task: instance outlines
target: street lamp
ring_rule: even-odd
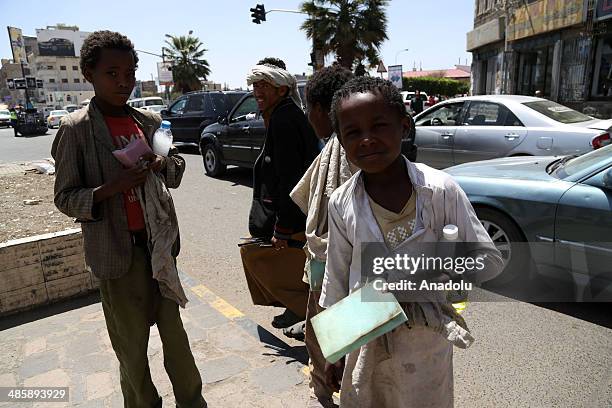
[[[397,52],[395,56],[395,63],[397,66],[397,60],[398,56],[400,53],[410,51],[408,50],[410,49],[407,48],[403,49]]]

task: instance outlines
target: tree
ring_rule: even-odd
[[[172,69],[174,85],[174,89],[179,89],[183,94],[192,91],[202,89],[201,80],[206,80],[208,75],[210,75],[210,69],[207,60],[203,59],[203,55],[207,50],[202,48],[204,44],[196,37],[192,37],[191,33],[186,36],[179,36],[165,35],[169,38],[165,42],[169,47],[162,48],[167,60],[172,61]]]
[[[305,31],[308,39],[313,40],[314,49],[322,51],[324,55],[335,54],[337,60],[341,66],[352,69],[355,62],[361,63],[363,60],[367,60],[370,67],[376,66],[380,61],[379,54],[380,46],[388,38],[386,33],[387,21],[385,10],[389,0],[311,0],[303,3],[300,7],[301,11],[310,15],[300,28]]]

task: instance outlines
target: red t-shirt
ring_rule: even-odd
[[[146,140],[143,133],[131,117],[115,117],[105,116],[105,121],[109,129],[115,146],[119,149],[123,148],[129,144],[134,138],[141,138]],[[145,229],[144,215],[141,205],[135,190],[133,188],[123,192],[124,204],[127,216],[128,224],[129,231],[139,231]]]

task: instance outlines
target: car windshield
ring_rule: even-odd
[[[7,110],[0,110],[0,115],[10,115],[10,112]]]
[[[51,114],[53,116],[68,115],[69,113],[68,111],[64,110],[54,110],[56,111],[52,111]]]
[[[553,175],[563,179],[586,170],[592,167],[597,166],[604,162],[604,161],[612,159],[612,144],[593,151],[576,157],[571,156],[561,159],[561,163],[555,167]],[[554,162],[553,165],[554,165],[559,162]]]
[[[592,118],[570,108],[548,100],[540,100],[536,101],[522,103],[526,106],[556,121],[566,124],[588,121],[592,120]]]
[[[159,99],[153,99],[145,100],[145,106],[163,105],[163,101],[160,97]]]

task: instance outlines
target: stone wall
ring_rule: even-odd
[[[36,236],[0,243],[0,316],[3,316],[90,292],[97,289],[98,281],[86,266],[84,258],[82,237],[80,228]]]

